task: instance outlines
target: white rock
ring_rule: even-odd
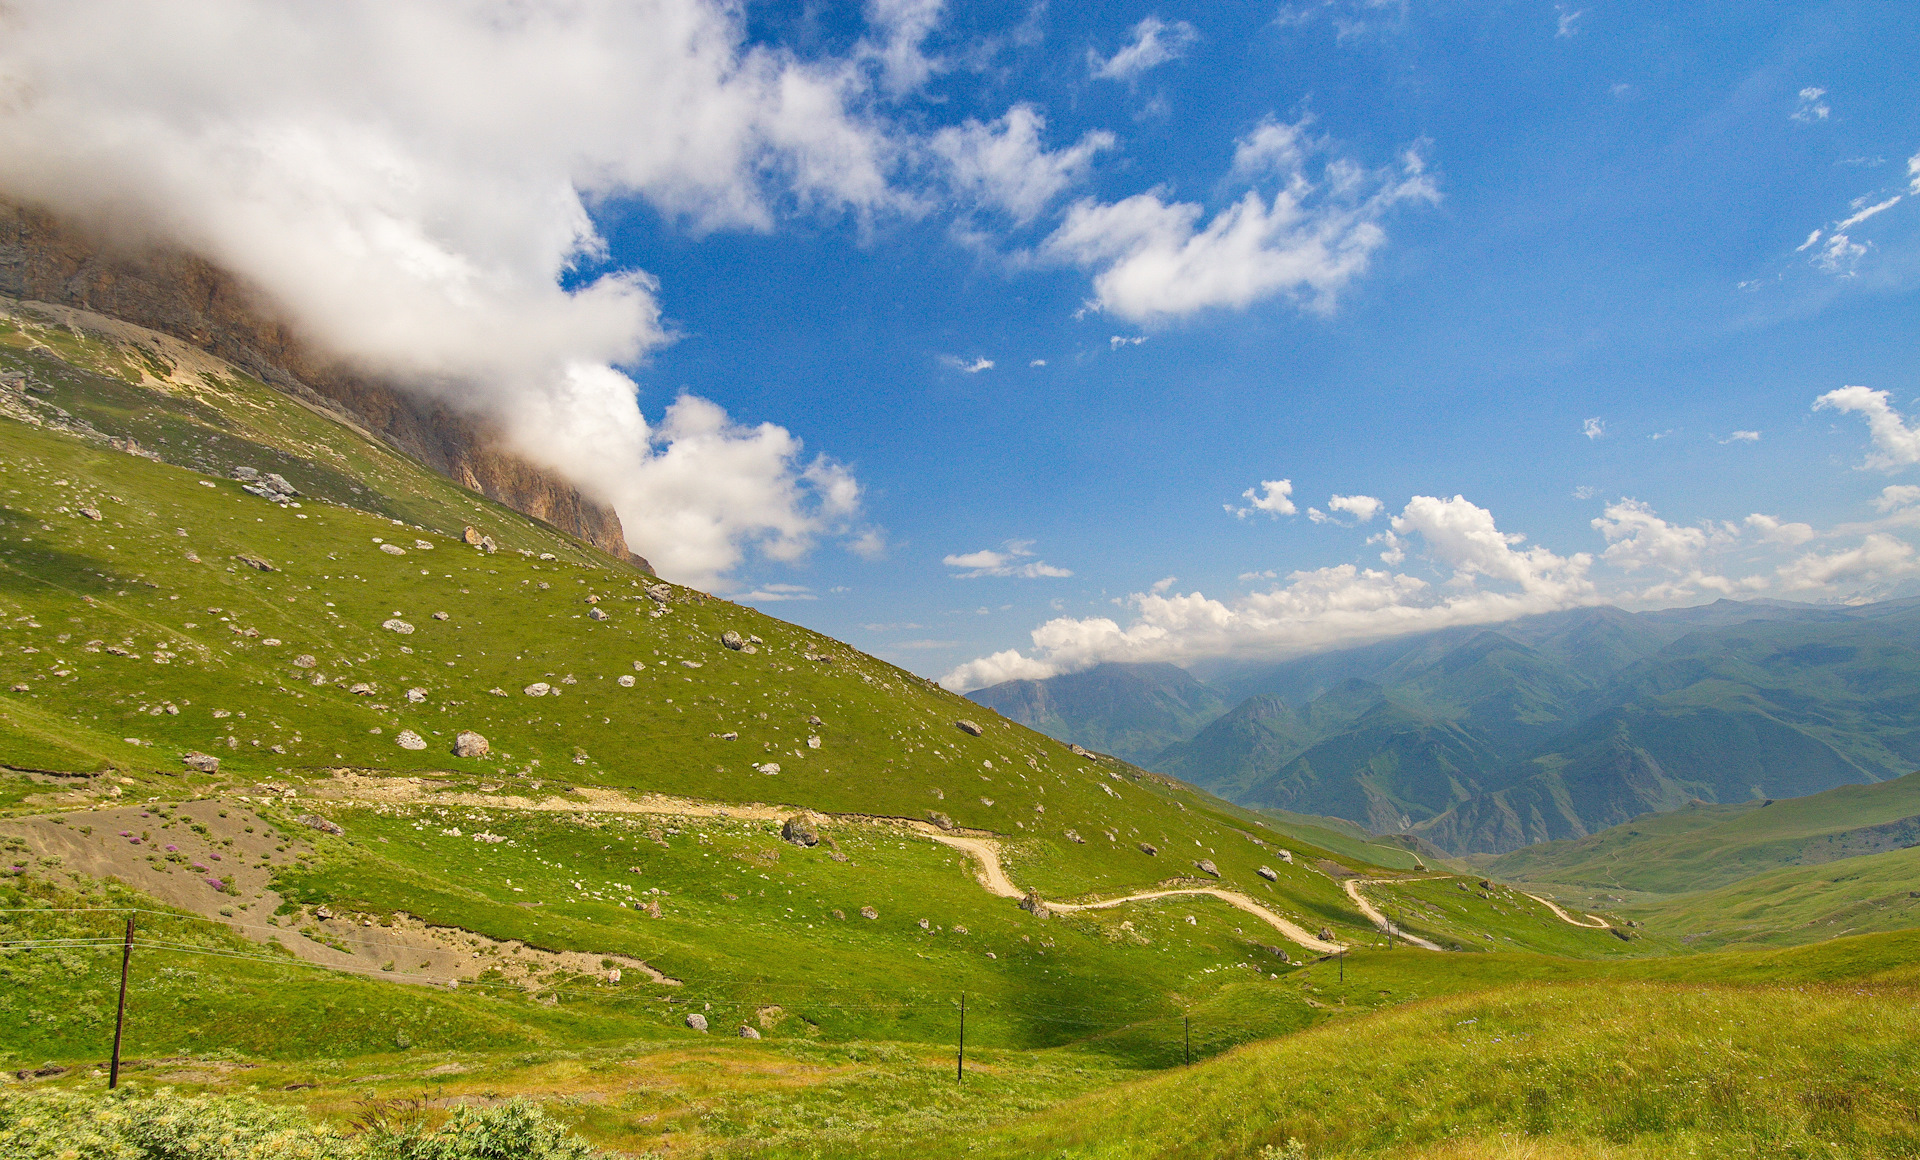
[[[391,618],[381,623],[383,629],[403,635],[411,634],[416,630],[413,625],[397,618]]]
[[[401,748],[414,751],[424,750],[427,746],[427,742],[418,733],[411,730],[404,730],[395,738]]]
[[[622,675],[617,679],[617,683],[623,687],[633,687],[635,684],[635,678],[629,674],[627,675]]]
[[[524,688],[523,693],[528,696],[541,697],[548,695],[552,690],[552,686],[545,682],[536,682]]]
[[[688,1027],[697,1031],[704,1032],[708,1031],[708,1022],[704,1015],[696,1012],[688,1015],[685,1021]]]
[[[384,553],[399,556],[407,554],[406,549],[396,544],[388,543],[384,543],[380,545],[380,550]]]
[[[407,700],[411,703],[421,703],[425,701],[427,697],[427,690],[423,688],[409,688],[406,693]]]

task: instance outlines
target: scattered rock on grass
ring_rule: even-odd
[[[742,1024],[739,1029],[738,1034],[740,1038],[744,1039],[759,1040],[761,1036],[759,1031],[751,1026]]]
[[[522,692],[527,696],[538,697],[544,697],[552,691],[552,686],[545,682],[536,682],[525,687]]]
[[[1204,873],[1215,878],[1220,878],[1220,873],[1215,864],[1209,859],[1201,859],[1194,863],[1196,867]]]
[[[588,618],[595,621],[605,621],[610,619],[610,615],[605,611],[597,606],[591,608],[588,614]]]
[[[1330,928],[1324,926],[1318,931],[1318,936],[1321,940],[1330,942],[1334,940],[1335,936]]]
[[[1027,894],[1018,905],[1022,909],[1043,920],[1050,918],[1052,913],[1036,890],[1029,890]]]
[[[819,843],[819,833],[805,815],[796,814],[785,821],[781,831],[782,839],[797,846],[811,848]]]
[[[490,752],[490,745],[485,737],[473,731],[462,731],[456,738],[453,751],[455,756],[471,758],[488,756]]]
[[[419,704],[425,701],[427,697],[427,690],[423,688],[414,687],[416,688],[409,688],[406,693],[406,699],[411,703]]]
[[[1143,842],[1139,844],[1139,849],[1144,853],[1151,856],[1157,855],[1158,851],[1156,847],[1147,843]]]
[[[1277,872],[1267,866],[1262,866],[1257,869],[1259,876],[1270,881],[1277,881],[1278,877]]]
[[[397,556],[402,556],[407,554],[406,549],[396,544],[390,543],[381,543],[380,550],[384,553]]]
[[[954,723],[961,731],[973,736],[982,736],[984,731],[981,726],[971,720],[961,719]]]
[[[319,815],[307,815],[298,819],[302,824],[315,830],[337,836],[343,835],[345,830],[337,824]]]
[[[648,586],[645,590],[647,596],[657,603],[664,604],[670,601],[672,594],[672,587],[665,583],[658,583]]]
[[[707,1032],[709,1028],[707,1019],[703,1014],[697,1012],[687,1015],[685,1022],[688,1027],[699,1032]]]
[[[444,611],[437,611],[432,614],[432,619],[439,621],[446,621],[450,618],[450,614]]]
[[[870,905],[861,907],[859,912],[862,918],[872,920],[877,920],[878,916],[877,910]]]
[[[396,738],[396,742],[401,748],[413,751],[419,751],[427,748],[427,742],[417,732],[410,730],[403,730]]]
[[[191,751],[182,756],[182,761],[186,766],[199,772],[208,773],[214,773],[218,772],[220,761],[217,757],[196,751]]]
[[[391,618],[382,622],[381,627],[386,630],[403,635],[411,634],[416,630],[413,625],[403,620],[396,618]]]
[[[293,659],[292,663],[295,667],[305,669],[311,669],[317,666],[317,660],[312,654],[301,654]]]
[[[724,647],[730,650],[738,651],[744,648],[746,642],[737,631],[727,630],[721,635],[721,642]]]
[[[617,677],[617,684],[621,686],[630,688],[635,685],[635,679],[632,675],[628,674]]]

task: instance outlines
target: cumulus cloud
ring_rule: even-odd
[[[942,562],[948,567],[961,570],[953,574],[956,579],[971,579],[985,577],[1035,578],[1071,578],[1072,572],[1035,558],[1031,541],[1014,540],[1006,542],[1000,550],[991,549],[945,556]]]
[[[1815,410],[1828,409],[1865,416],[1874,449],[1865,459],[1863,467],[1892,471],[1920,463],[1920,428],[1910,427],[1891,404],[1889,392],[1860,386],[1846,386],[1821,395],[1813,405]]]
[[[638,431],[610,431],[605,441],[612,450],[625,451],[637,443],[645,454],[586,466],[602,489],[615,496],[645,552],[663,575],[689,578],[687,582],[711,586],[741,564],[749,548],[772,560],[792,562],[804,557],[822,535],[864,535],[857,523],[862,498],[859,484],[844,466],[823,457],[807,457],[800,441],[778,425],[737,425],[716,403],[684,395],[669,407],[659,428],[649,430],[635,411],[621,413]],[[552,421],[587,424],[585,408],[573,408]],[[592,448],[592,434],[579,432],[579,445]]]
[[[1042,255],[1095,271],[1093,307],[1139,322],[1181,317],[1211,308],[1241,309],[1268,298],[1284,295],[1315,311],[1331,311],[1341,290],[1367,268],[1372,254],[1386,241],[1383,219],[1401,203],[1437,201],[1438,191],[1417,149],[1406,150],[1397,165],[1370,171],[1348,158],[1333,158],[1310,177],[1308,161],[1328,145],[1305,138],[1301,122],[1284,133],[1268,122],[1238,144],[1235,167],[1265,165],[1259,182],[1275,187],[1270,198],[1256,186],[1208,219],[1203,205],[1168,201],[1160,189],[1110,203],[1085,198],[1070,207],[1063,222],[1042,246]]]
[[[869,25],[877,35],[862,41],[857,55],[878,65],[885,88],[897,97],[918,89],[946,67],[945,62],[923,54],[923,43],[939,25],[944,15],[945,0],[869,0],[866,8]]]
[[[1606,424],[1603,419],[1596,417],[1591,417],[1584,420],[1582,426],[1582,434],[1590,440],[1598,440],[1606,435]]]
[[[1291,499],[1292,484],[1289,479],[1262,481],[1257,488],[1248,488],[1241,497],[1249,502],[1246,507],[1236,507],[1230,503],[1223,505],[1226,510],[1237,517],[1243,519],[1256,512],[1263,512],[1273,517],[1295,515],[1298,509]]]
[[[1347,565],[1290,573],[1283,584],[1224,602],[1194,593],[1148,592],[1130,596],[1131,620],[1125,625],[1110,617],[1056,618],[1033,630],[1031,651],[1007,650],[960,665],[941,679],[948,688],[968,690],[1010,679],[1038,679],[1108,661],[1178,661],[1234,655],[1285,656],[1334,645],[1460,624],[1487,623],[1594,601],[1589,555],[1559,556],[1542,547],[1520,548],[1525,538],[1498,530],[1491,513],[1459,498],[1415,497],[1392,522],[1396,534],[1424,547],[1424,554],[1447,581],[1437,586],[1420,576]]]
[[[1104,60],[1097,52],[1089,50],[1088,61],[1091,76],[1130,83],[1157,66],[1181,58],[1200,39],[1197,30],[1185,21],[1164,21],[1150,14],[1133,27],[1131,42]]]
[[[941,129],[930,138],[929,149],[949,169],[949,180],[956,194],[979,206],[1002,211],[1022,225],[1037,216],[1062,193],[1085,178],[1097,153],[1115,148],[1116,138],[1110,131],[1088,131],[1071,147],[1049,151],[1041,141],[1046,119],[1035,107],[1020,103],[997,120],[985,123],[970,118],[961,125]]]
[[[1722,445],[1738,442],[1759,442],[1762,434],[1758,431],[1746,430],[1736,430],[1724,439],[1718,440]]]
[[[1369,523],[1385,506],[1379,499],[1370,496],[1360,495],[1345,496],[1336,494],[1330,497],[1328,507],[1334,511],[1349,513],[1357,523]]]
[[[1874,508],[1883,513],[1910,506],[1920,502],[1920,486],[1912,485],[1890,485],[1883,488],[1880,494],[1871,501]]]
[[[1828,120],[1831,112],[1830,106],[1825,102],[1826,89],[1817,87],[1806,87],[1799,90],[1796,106],[1790,117],[1793,121],[1806,124]]]
[[[1755,513],[1746,517],[1744,524],[1755,531],[1764,541],[1792,546],[1798,546],[1816,537],[1816,532],[1811,525],[1801,522],[1786,522],[1767,514]]]
[[[1591,527],[1600,532],[1609,545],[1601,555],[1605,561],[1626,571],[1652,566],[1678,571],[1688,568],[1710,545],[1727,541],[1727,534],[1719,531],[1671,524],[1661,517],[1648,505],[1631,498],[1623,498],[1605,509],[1603,515],[1591,521]]]
[[[617,5],[491,0],[425,6],[346,0],[328,4],[106,1],[85,5],[28,0],[7,5],[7,34],[0,42],[0,191],[137,240],[182,245],[247,280],[311,342],[365,370],[394,377],[460,408],[501,418],[523,454],[566,473],[621,512],[631,543],[675,579],[709,583],[754,544],[787,559],[840,520],[858,489],[843,469],[801,457],[798,440],[776,427],[738,427],[713,405],[682,399],[656,428],[639,413],[634,383],[611,368],[634,363],[667,340],[655,280],[637,269],[593,274],[607,252],[588,207],[633,197],[694,228],[770,229],[783,211],[871,214],[903,204],[887,178],[896,146],[856,108],[860,73],[836,62],[811,63],[748,41],[741,10],[712,0],[653,0]]]
[[[1883,580],[1913,573],[1920,568],[1914,559],[1914,548],[1910,545],[1884,532],[1866,535],[1858,547],[1828,554],[1808,553],[1777,569],[1783,588],[1788,591],[1801,591],[1823,587],[1844,581]]]

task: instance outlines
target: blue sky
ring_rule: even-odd
[[[1640,607],[1737,597],[1836,600],[1906,593],[1920,574],[1920,407],[1914,400],[1920,245],[1920,55],[1911,5],[1293,1],[1252,5],[958,5],[933,0],[729,7],[706,0],[469,0],[461,5],[140,3],[28,0],[0,52],[0,74],[39,96],[0,111],[0,192],[123,223],[197,250],[246,277],[309,338],[352,362],[500,421],[523,449],[619,508],[632,541],[670,577],[725,592],[961,687],[1115,661],[1278,656],[1398,632],[1605,601]]]
[[[694,236],[642,209],[608,225],[615,255],[656,273],[679,338],[635,374],[656,400],[690,389],[742,416],[768,416],[853,468],[890,546],[878,561],[822,549],[798,566],[747,566],[746,585],[803,584],[817,600],[763,605],[934,676],[984,653],[1029,646],[1028,631],[1054,616],[1130,618],[1124,599],[1164,578],[1219,599],[1274,584],[1242,575],[1377,562],[1382,516],[1352,529],[1308,518],[1334,494],[1375,496],[1395,513],[1414,495],[1464,496],[1512,532],[1564,555],[1608,548],[1590,522],[1628,496],[1677,526],[1740,521],[1757,512],[1823,529],[1876,516],[1868,501],[1912,474],[1862,471],[1868,430],[1856,415],[1811,410],[1816,397],[1849,383],[1890,391],[1898,407],[1914,392],[1920,198],[1843,231],[1864,253],[1797,250],[1811,233],[1909,190],[1908,158],[1920,153],[1920,84],[1910,16],[1895,5],[1405,5],[1187,6],[970,10],[928,38],[928,55],[955,61],[992,36],[1008,42],[984,62],[939,73],[907,112],[933,126],[994,118],[1021,101],[1045,115],[1045,145],[1066,149],[1093,131],[1114,135],[1080,181],[1028,224],[980,219],[953,205],[906,222],[792,221],[771,233]],[[1141,320],[1094,308],[1086,270],[1031,259],[1077,197],[1114,201],[1151,190],[1219,212],[1247,188],[1231,176],[1236,144],[1269,119],[1323,140],[1307,174],[1334,158],[1375,170],[1418,148],[1438,198],[1400,203],[1377,219],[1385,239],[1326,309],[1288,293]],[[1093,75],[1147,17],[1192,28],[1180,55],[1122,82]],[[1717,571],[1738,577],[1858,543],[1756,544],[1750,529]],[[989,549],[1072,576],[972,576],[942,560]],[[1245,489],[1290,479],[1296,515],[1233,517]],[[1675,573],[1594,565],[1593,580],[1628,601]],[[1737,593],[1821,600],[1891,576],[1872,572],[1817,588]],[[1695,585],[1653,603],[1690,603],[1722,595]],[[767,35],[789,35],[802,19],[766,19]]]

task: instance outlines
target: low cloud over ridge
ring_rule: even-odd
[[[712,585],[756,545],[774,559],[791,558],[820,536],[852,528],[860,493],[844,468],[802,455],[798,441],[777,426],[738,426],[710,403],[683,400],[655,427],[640,413],[634,383],[618,371],[667,341],[655,281],[637,269],[590,274],[606,252],[587,209],[600,200],[635,196],[696,228],[769,229],[778,204],[860,216],[900,202],[887,177],[893,145],[853,108],[864,72],[747,44],[738,10],[705,0],[593,5],[477,1],[421,6],[342,0],[333,4],[104,1],[82,5],[24,0],[7,5],[0,69],[0,191],[124,236],[185,247],[253,283],[318,347],[464,408],[500,417],[526,456],[563,472],[617,508],[633,545],[672,578]]]

